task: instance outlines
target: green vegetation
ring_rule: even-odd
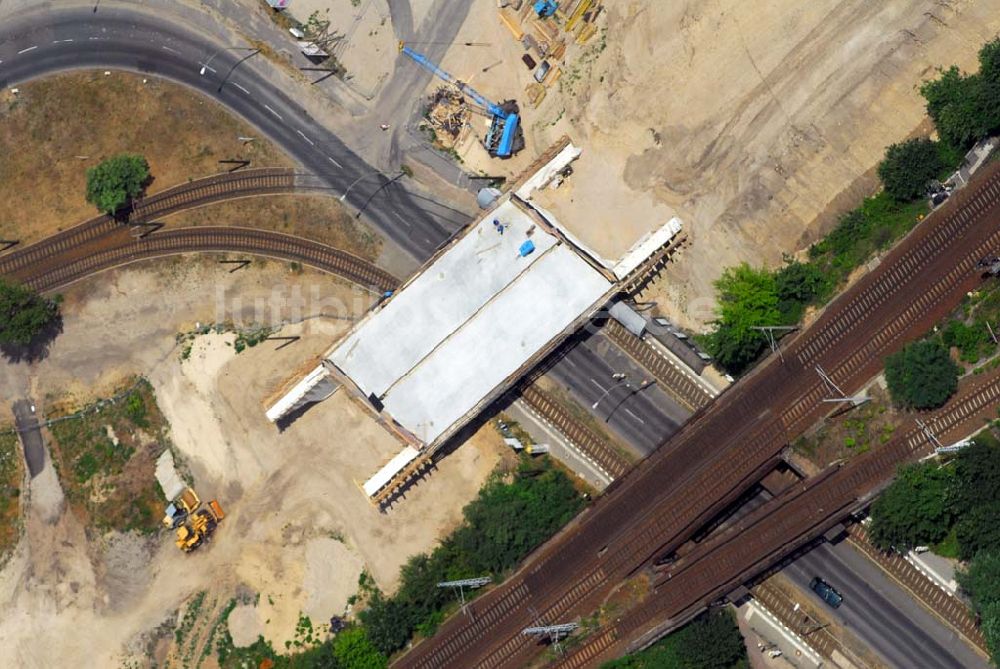
[[[799,322],[807,307],[824,303],[846,282],[851,272],[907,233],[927,213],[927,205],[922,199],[901,203],[884,191],[864,200],[861,206],[842,216],[836,227],[824,238],[809,248],[807,261],[801,262],[786,257],[786,264],[776,270],[754,269],[745,264],[735,268],[728,268],[716,283],[719,306],[712,330],[703,340],[704,345],[726,371],[738,375],[749,369],[767,347],[766,336],[751,327],[769,325],[793,325]]]
[[[958,573],[959,584],[969,595],[981,620],[980,626],[995,664],[1000,658],[1000,524],[1000,442],[989,429],[975,436],[970,444],[944,464],[928,463],[903,467],[896,479],[872,507],[871,538],[882,549],[904,550],[920,544],[935,545],[935,552],[969,561],[967,568]]]
[[[943,468],[935,461],[902,466],[893,483],[877,500],[873,506],[870,534],[876,544],[884,547],[891,546],[898,550],[908,550],[918,545],[937,543],[947,537],[953,516],[947,497],[954,478],[953,469]]]
[[[157,530],[166,500],[155,479],[155,460],[168,446],[165,420],[159,412],[150,384],[143,378],[112,399],[91,403],[72,417],[53,422],[49,428],[54,438],[53,457],[68,499],[76,511],[87,517],[100,529],[134,530],[152,532]]]
[[[884,159],[879,165],[877,171],[887,193],[897,201],[906,202],[916,199],[924,195],[929,182],[937,176],[945,166],[936,142],[926,138],[912,138],[901,143],[888,146]]]
[[[218,663],[222,669],[243,669],[247,667],[259,667],[269,660],[273,669],[386,669],[388,660],[370,643],[363,627],[353,626],[338,633],[335,637],[291,654],[280,654],[262,637],[248,647],[236,648],[227,629],[222,626],[216,647]]]
[[[352,627],[338,634],[332,644],[332,654],[342,668],[349,669],[385,669],[387,662],[386,658],[374,646],[369,639],[364,629],[360,627]]]
[[[732,612],[727,609],[701,615],[690,623],[642,652],[602,664],[601,669],[743,669],[749,666],[746,649]]]
[[[18,444],[18,438],[12,427],[4,427],[0,433],[0,565],[16,543],[20,533],[20,488],[24,474],[24,464]]]
[[[879,548],[904,550],[920,545],[942,544],[959,558],[969,560],[982,550],[1000,550],[1000,443],[988,429],[974,436],[969,446],[960,451],[945,463],[929,462],[901,467],[893,483],[872,506],[871,538]]]
[[[947,173],[961,162],[964,151],[975,142],[1000,130],[1000,38],[985,45],[980,52],[980,73],[966,76],[953,66],[937,79],[923,83],[921,90],[942,142],[917,137],[889,147],[877,170],[885,190],[864,200],[859,207],[845,214],[826,237],[809,248],[807,263],[789,263],[777,270],[752,269],[745,265],[727,270],[716,284],[719,306],[713,329],[704,339],[705,347],[730,374],[743,374],[766,349],[766,336],[750,328],[765,325],[790,325],[798,322],[807,306],[823,303],[846,281],[851,272],[904,235],[928,212],[923,196],[928,182]],[[955,326],[950,335],[968,348],[983,344],[982,333]]]
[[[934,123],[942,140],[950,146],[960,150],[966,149],[979,140],[997,132],[1000,128],[1000,39],[996,39],[982,46],[979,55],[980,70],[975,74],[962,74],[956,66],[943,71],[937,79],[925,82],[920,89],[927,103],[927,111]]]
[[[957,389],[958,378],[961,369],[951,358],[945,346],[935,339],[912,342],[885,360],[885,376],[888,388],[896,405],[908,409],[930,409],[942,406]]]
[[[51,299],[44,298],[23,285],[0,278],[0,345],[28,346],[51,325],[57,322],[59,315],[59,298]]]
[[[112,215],[118,212],[135,197],[139,196],[150,179],[149,165],[142,155],[123,153],[111,157],[87,170],[86,200],[103,212]]]
[[[535,547],[548,538],[573,517],[581,508],[582,500],[569,479],[544,458],[535,461],[524,455],[512,480],[495,477],[484,486],[477,498],[464,508],[464,522],[431,553],[413,556],[402,569],[400,588],[394,596],[386,597],[365,577],[360,584],[362,593],[368,597],[367,608],[359,614],[369,639],[379,651],[388,655],[403,647],[415,631],[425,635],[432,634],[444,617],[446,608],[454,605],[454,594],[436,587],[437,582],[492,574],[500,579]]]

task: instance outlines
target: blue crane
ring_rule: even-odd
[[[400,42],[400,51],[441,79],[453,85],[479,107],[492,116],[491,124],[483,143],[490,155],[501,158],[508,158],[524,147],[523,132],[520,127],[519,109],[513,100],[507,101],[501,105],[491,101],[463,82],[458,80],[426,57]]]

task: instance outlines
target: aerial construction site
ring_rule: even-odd
[[[998,662],[999,497],[992,472],[1000,470],[1000,231],[1000,110],[1000,0],[872,4],[857,0],[663,3],[602,0],[274,0],[14,3],[0,5],[0,281],[0,620],[0,656],[8,666],[303,668],[449,667],[986,668]]]

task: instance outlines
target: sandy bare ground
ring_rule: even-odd
[[[917,87],[939,67],[953,64],[975,70],[977,49],[1000,30],[1000,0],[925,0],[873,3],[860,0],[823,0],[807,4],[791,0],[645,2],[605,2],[606,15],[597,22],[606,32],[568,50],[563,76],[538,109],[525,111],[525,127],[538,151],[566,132],[585,150],[558,204],[551,206],[582,239],[607,256],[628,247],[643,231],[660,226],[672,213],[681,216],[693,243],[645,297],[658,300],[662,310],[694,326],[710,319],[714,301],[711,283],[725,267],[743,261],[778,264],[782,253],[800,251],[836,221],[836,214],[854,206],[877,186],[872,172],[888,144],[902,140],[922,126],[926,114]],[[475,5],[462,33],[496,45],[488,50],[454,46],[443,63],[458,68],[488,95],[521,96],[530,75],[509,32],[499,24],[493,2]],[[504,63],[482,74],[490,59]],[[494,161],[494,173],[507,167]]]
[[[218,498],[228,513],[212,544],[190,556],[178,552],[167,533],[145,538],[118,535],[92,536],[67,511],[51,467],[30,484],[25,535],[0,577],[0,646],[13,665],[28,667],[69,666],[84,656],[96,666],[115,666],[128,657],[144,665],[152,645],[150,631],[167,622],[165,639],[190,595],[206,589],[206,611],[189,637],[205,643],[212,619],[236,593],[259,593],[258,605],[242,607],[232,626],[238,641],[249,643],[261,632],[279,649],[292,639],[300,611],[318,623],[343,612],[363,567],[390,591],[407,556],[431,548],[441,534],[459,522],[461,507],[472,498],[498,460],[501,449],[498,436],[487,428],[451,456],[386,516],[370,506],[356,486],[401,447],[358,406],[341,393],[313,408],[280,434],[264,417],[260,402],[269,389],[310,355],[317,355],[370,304],[372,296],[322,275],[292,272],[282,263],[259,264],[232,276],[209,259],[182,258],[111,273],[67,291],[65,332],[54,344],[49,358],[33,366],[6,364],[0,382],[4,396],[16,389],[32,387],[42,403],[70,395],[82,400],[108,390],[129,373],[147,374],[172,428],[171,437],[195,477],[197,489],[205,499]],[[199,336],[183,362],[174,335],[226,317],[241,323],[296,320],[280,333],[301,335],[299,342],[280,350],[270,341],[236,355],[230,334]]]

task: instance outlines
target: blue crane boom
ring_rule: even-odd
[[[486,98],[471,87],[457,79],[426,57],[400,42],[400,51],[444,81],[453,85],[480,107],[492,116],[491,126],[483,143],[490,154],[502,158],[508,158],[523,147],[523,134],[519,132],[520,121],[516,103],[509,102],[502,106]]]
[[[494,115],[503,116],[504,112],[499,105],[489,100],[469,86],[457,79],[424,56],[407,46],[402,46],[402,52],[443,80],[454,85],[477,104]]]

